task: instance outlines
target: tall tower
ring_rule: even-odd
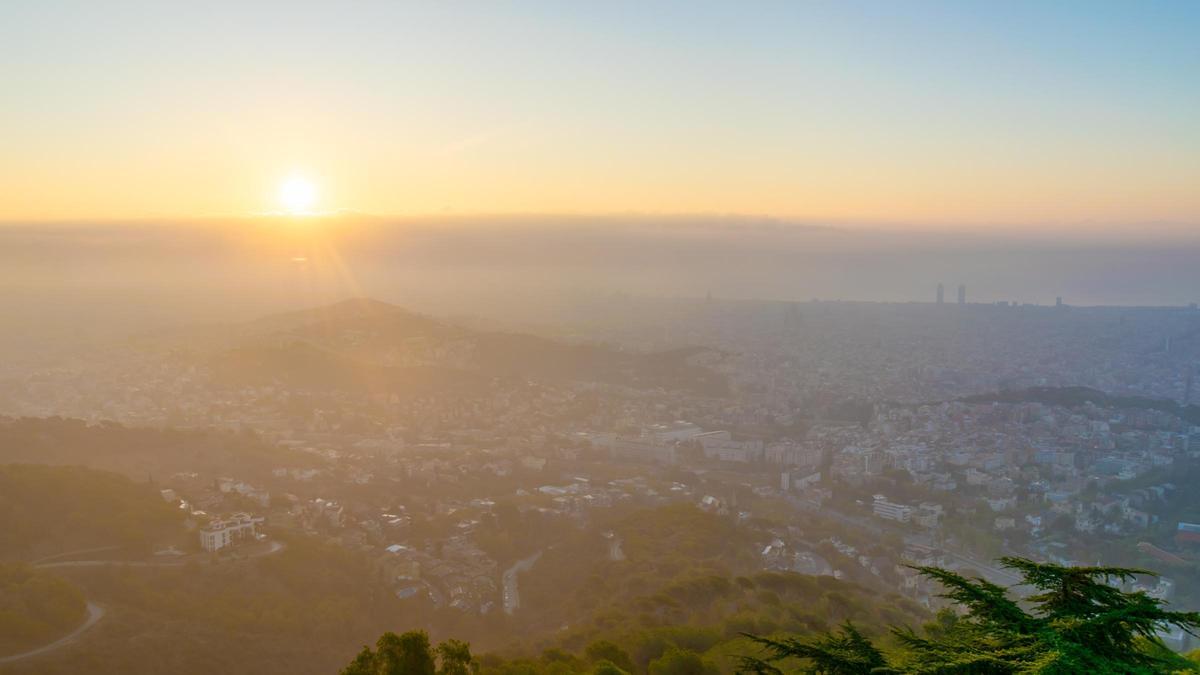
[[[957,302],[960,306],[966,304],[966,288],[965,284],[959,284],[957,291]]]
[[[940,282],[937,284],[936,297],[936,301],[938,305],[944,304],[944,284]]]

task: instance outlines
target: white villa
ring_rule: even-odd
[[[200,539],[202,548],[206,551],[213,552],[234,544],[248,538],[253,538],[256,534],[256,526],[264,522],[264,518],[252,516],[245,512],[233,514],[227,518],[213,520],[200,530]]]

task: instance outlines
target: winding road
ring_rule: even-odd
[[[0,657],[0,665],[11,663],[40,655],[60,648],[70,643],[96,624],[105,614],[105,610],[100,606],[92,602],[87,602],[87,608],[88,616],[82,624],[70,633],[53,642],[38,648],[18,654]]]
[[[96,603],[88,601],[87,606],[87,617],[83,623],[70,633],[49,644],[21,653],[0,657],[0,665],[12,663],[41,655],[61,648],[69,644],[98,623],[105,616],[106,610]],[[34,562],[33,567],[41,569],[53,568],[110,566],[133,567],[179,567],[188,563],[182,560],[160,561],[83,560],[79,561],[47,562]],[[276,554],[287,548],[284,542],[272,540],[266,550],[249,554],[231,562],[236,562]],[[41,559],[45,561],[77,554],[113,550],[120,547],[105,547],[103,548],[70,552]],[[200,564],[211,564],[211,559],[206,557],[194,561]]]

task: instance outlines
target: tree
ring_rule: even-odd
[[[867,673],[891,673],[883,653],[848,620],[837,632],[828,632],[808,641],[792,638],[778,640],[749,636],[765,648],[771,656],[765,660],[744,656],[742,663],[742,671],[758,673],[781,673],[782,671],[769,663],[791,658],[807,659],[811,664],[810,672],[822,675],[857,675]]]
[[[438,675],[469,675],[479,668],[471,656],[469,643],[453,639],[448,639],[437,646],[436,651],[439,661]]]
[[[589,661],[595,664],[598,671],[601,662],[606,661],[612,665],[628,673],[634,672],[633,662],[629,654],[617,644],[607,640],[598,640],[588,645],[585,650],[585,655]]]
[[[745,658],[742,670],[759,673],[782,672],[775,664],[791,658],[804,659],[809,672],[835,675],[869,673],[941,674],[964,673],[1032,673],[1054,675],[1083,672],[1145,674],[1189,668],[1186,661],[1165,649],[1156,633],[1174,625],[1190,632],[1200,627],[1200,613],[1167,611],[1162,602],[1141,592],[1124,592],[1108,583],[1153,573],[1134,569],[1106,567],[1068,567],[1016,558],[1001,558],[1001,565],[1021,573],[1023,584],[1039,591],[1024,600],[1033,607],[1029,612],[1008,596],[1007,589],[982,579],[973,579],[937,567],[915,567],[924,575],[940,582],[948,590],[942,595],[967,610],[957,621],[944,617],[922,636],[907,628],[892,628],[902,650],[889,659],[848,622],[839,633],[829,633],[809,640],[750,637],[767,649],[767,659]]]
[[[375,652],[365,645],[350,665],[342,670],[342,675],[437,675],[435,664],[428,636],[424,631],[411,631],[400,635],[390,632],[384,633],[377,642]],[[456,651],[460,644],[470,658],[466,643],[451,641],[457,644],[450,649]]]
[[[610,661],[605,659],[596,662],[593,667],[590,675],[630,675],[630,671],[626,671]]]
[[[650,662],[648,669],[648,675],[719,675],[719,669],[709,661],[702,659],[700,655],[690,650],[684,649],[671,645],[666,650],[661,657]]]
[[[374,675],[377,671],[375,667],[375,654],[370,648],[364,645],[353,661],[341,671],[341,675]]]

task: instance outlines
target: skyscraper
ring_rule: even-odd
[[[966,288],[965,284],[959,284],[957,291],[957,301],[960,306],[966,304]]]
[[[936,297],[936,301],[938,305],[944,304],[944,284],[940,282],[937,284]]]

